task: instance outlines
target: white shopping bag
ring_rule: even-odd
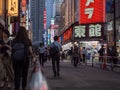
[[[48,86],[45,78],[43,74],[42,73],[41,68],[38,61],[36,61],[35,64],[34,68],[32,72],[31,76],[28,87],[28,90],[48,90]]]

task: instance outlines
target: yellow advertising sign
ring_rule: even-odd
[[[18,0],[8,0],[8,16],[18,16]]]
[[[3,0],[0,0],[0,17],[3,13]]]

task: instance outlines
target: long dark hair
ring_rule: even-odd
[[[21,26],[18,31],[16,36],[14,40],[17,42],[21,42],[27,44],[28,44],[28,39],[29,41],[28,37],[27,32],[25,28],[26,27],[23,27]]]

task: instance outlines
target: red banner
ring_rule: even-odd
[[[71,39],[72,37],[72,28],[69,28],[68,30],[64,32],[63,36],[64,38],[64,42]]]
[[[26,5],[26,0],[22,0],[22,6],[25,7]]]
[[[107,0],[80,0],[80,19],[79,23],[82,24],[92,23],[96,23],[105,22],[105,1]]]
[[[46,31],[46,9],[44,9],[44,28]]]

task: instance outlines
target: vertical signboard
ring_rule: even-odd
[[[25,7],[26,5],[26,0],[22,0],[22,7]]]
[[[3,13],[3,0],[0,0],[0,17]]]
[[[106,13],[113,13],[114,11],[114,0],[106,0]]]
[[[44,9],[44,30],[46,30],[46,9]]]
[[[18,16],[18,0],[8,0],[8,16]]]
[[[94,23],[105,22],[105,1],[107,0],[80,0],[80,19],[79,23],[81,24]]]
[[[65,31],[63,35],[64,41],[64,42],[68,40],[71,40],[72,36],[72,28],[70,27],[71,28],[67,29],[66,33]]]

